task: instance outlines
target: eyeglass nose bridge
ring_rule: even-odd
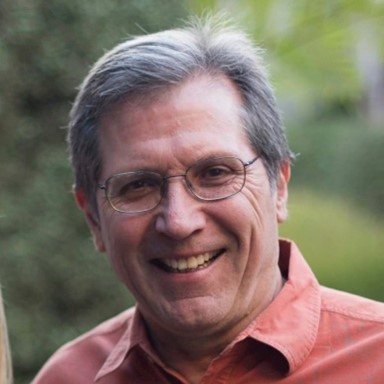
[[[185,174],[180,174],[165,176],[164,175],[162,179],[161,192],[161,197],[163,198],[166,194],[167,189],[169,181],[169,179],[179,178],[183,178],[185,186],[188,192],[194,197],[198,197],[193,190],[193,187],[187,177],[187,173],[183,173]]]
[[[165,183],[168,179],[175,178],[180,178],[180,177],[185,179],[186,180],[187,180],[186,176],[188,175],[185,173],[184,174],[180,174],[174,175],[165,176],[164,175],[163,180]]]

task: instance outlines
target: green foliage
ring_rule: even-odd
[[[376,129],[368,129],[366,122],[357,118],[344,117],[332,118],[327,117],[288,126],[288,135],[294,151],[300,152],[293,171],[293,184],[298,185],[304,185],[325,194],[335,194],[346,197],[354,202],[357,207],[368,210],[375,216],[384,217],[384,165],[382,157],[384,145],[384,130]]]
[[[292,189],[290,195],[289,211],[290,213],[289,220],[281,226],[281,234],[294,240],[313,269],[319,281],[325,285],[375,299],[384,302],[384,283],[382,278],[384,271],[383,257],[384,241],[383,233],[384,227],[384,220],[373,219],[367,212],[356,207],[354,203],[348,200],[336,198],[329,198],[325,199],[323,195],[304,190]]]
[[[361,100],[361,93],[367,86],[366,72],[371,70],[372,60],[377,60],[382,69],[384,65],[384,7],[383,1],[367,0],[325,0],[319,1],[297,0],[288,1],[282,0],[240,0],[234,1],[191,0],[191,8],[199,12],[203,9],[215,11],[225,11],[250,33],[257,43],[266,48],[267,61],[271,68],[271,72],[281,97],[290,109],[294,103],[302,112],[307,112],[317,103],[331,104],[335,103],[354,107]]]
[[[206,13],[207,11],[212,12],[219,11],[220,7],[217,0],[189,0],[189,4],[191,9],[197,14],[200,15]]]

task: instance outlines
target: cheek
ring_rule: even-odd
[[[264,184],[260,185],[254,183],[243,189],[239,195],[241,201],[242,209],[237,210],[242,213],[242,217],[237,218],[239,222],[244,221],[248,222],[248,228],[244,228],[248,237],[250,257],[254,256],[254,258],[264,254],[270,254],[270,247],[274,248],[278,238],[278,226],[275,199],[275,195],[271,193],[269,186]]]
[[[241,297],[241,303],[249,305],[254,300],[264,300],[260,295],[267,293],[272,280],[274,277],[277,263],[278,253],[277,228],[276,216],[274,219],[273,202],[268,190],[266,195],[262,193],[257,193],[253,190],[245,189],[233,198],[231,203],[222,209],[233,213],[231,225],[227,220],[226,225],[231,227],[235,234],[238,247],[233,255],[229,258],[229,264],[226,276],[228,280],[224,286],[231,287],[238,292],[237,297]]]
[[[113,212],[106,217],[102,224],[102,230],[105,236],[107,247],[107,251],[114,251],[122,245],[128,250],[134,248],[138,242],[139,243],[144,231],[144,225],[137,218],[126,216],[123,214]]]
[[[126,283],[128,273],[134,269],[139,259],[137,256],[141,241],[143,237],[143,227],[129,218],[125,218],[121,216],[111,215],[104,223],[102,227],[103,236],[105,240],[105,247],[111,264],[120,278]]]
[[[271,218],[275,218],[275,208],[273,202],[273,197],[269,189],[265,184],[261,184],[253,183],[249,182],[247,186],[243,189],[239,195],[242,201],[243,211],[253,220],[253,224],[260,228],[265,226],[269,222]]]
[[[241,195],[241,200],[243,207],[242,216],[239,220],[245,220],[249,223],[247,228],[243,228],[245,236],[243,236],[243,251],[246,257],[242,266],[244,270],[244,274],[242,278],[243,287],[247,288],[256,286],[262,289],[266,289],[269,283],[268,278],[273,275],[278,261],[278,225],[276,217],[276,209],[273,196],[268,188],[264,189],[252,189],[246,188]]]

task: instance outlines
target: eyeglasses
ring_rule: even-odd
[[[147,171],[136,171],[114,174],[107,179],[104,184],[98,184],[97,187],[105,191],[106,198],[113,209],[119,212],[132,214],[145,212],[154,209],[160,202],[166,192],[168,180],[172,178],[183,177],[187,188],[193,196],[202,201],[213,201],[225,199],[234,195],[241,191],[245,184],[247,167],[255,163],[259,156],[250,161],[245,163],[238,158],[229,156],[225,157],[218,157],[201,160],[189,167],[184,174],[165,176],[155,172]]]

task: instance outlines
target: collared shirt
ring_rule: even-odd
[[[271,383],[298,384],[317,383],[384,384],[384,304],[360,297],[320,286],[295,244],[281,239],[279,264],[283,275],[287,280],[282,290],[275,299],[210,365],[200,384],[230,384]],[[149,342],[139,310],[132,308],[109,320],[58,350],[43,368],[32,384],[118,384],[122,383],[137,384],[188,383],[181,375],[163,363]]]

